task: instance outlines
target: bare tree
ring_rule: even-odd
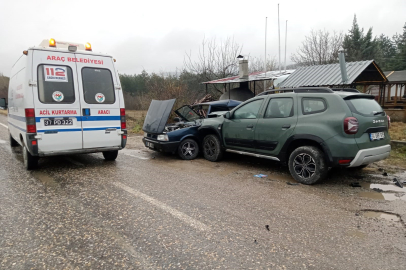
[[[335,32],[332,34],[325,30],[314,31],[312,30],[309,36],[305,36],[305,40],[303,41],[296,54],[292,54],[291,59],[294,62],[300,65],[313,65],[328,64],[333,63],[337,61],[338,53],[339,48],[342,46],[344,36],[342,32],[337,33]]]
[[[242,46],[236,43],[233,38],[228,37],[225,41],[218,43],[215,38],[209,40],[203,39],[197,58],[193,60],[191,52],[187,53],[184,60],[185,69],[189,72],[201,75],[204,79],[208,81],[237,75],[239,66],[237,56],[242,52]],[[218,86],[214,85],[215,89],[221,93],[223,93]]]
[[[250,73],[255,72],[264,71],[264,59],[255,57],[250,57],[249,60],[249,69]],[[267,57],[267,60],[266,71],[269,71],[276,70],[278,66],[278,63],[275,56],[271,57],[269,54]]]

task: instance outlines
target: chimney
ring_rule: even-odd
[[[242,79],[247,79],[247,81],[249,76],[248,67],[248,60],[242,59],[243,60],[239,60],[239,78]]]
[[[339,52],[339,61],[341,72],[342,79],[342,83],[345,84],[347,82],[348,78],[347,74],[345,58],[344,49],[341,47],[338,52]]]

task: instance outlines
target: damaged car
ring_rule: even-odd
[[[148,148],[156,151],[168,153],[178,154],[181,159],[187,160],[191,160],[197,157],[201,144],[201,140],[199,137],[198,129],[206,118],[212,118],[217,117],[238,106],[241,102],[233,100],[225,100],[209,102],[192,105],[185,105],[176,110],[175,113],[178,117],[173,118],[173,123],[167,123],[176,100],[175,98],[170,100],[152,100],[145,119],[143,127],[144,134],[143,143]]]

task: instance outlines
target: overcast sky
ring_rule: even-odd
[[[128,74],[139,73],[144,69],[148,72],[170,72],[182,67],[186,50],[196,56],[203,37],[221,40],[233,36],[235,41],[243,46],[242,54],[263,57],[264,49],[265,17],[268,17],[268,27],[267,50],[271,56],[278,57],[278,35],[277,4],[280,3],[282,61],[284,57],[285,23],[288,19],[288,31],[287,58],[296,51],[303,39],[312,30],[325,29],[329,31],[342,31],[346,33],[351,27],[354,14],[356,14],[359,26],[367,29],[373,26],[373,35],[379,35],[383,33],[389,36],[402,32],[402,28],[406,21],[406,0],[390,0],[384,1],[372,0],[308,1],[296,0],[274,1],[226,1],[222,0],[186,1],[175,0],[169,1],[128,1],[54,0],[50,1],[32,0],[0,0],[0,72],[9,77],[12,66],[25,49],[38,44],[44,39],[53,38],[57,40],[86,43],[91,42],[94,51],[108,53],[116,58],[119,72]]]

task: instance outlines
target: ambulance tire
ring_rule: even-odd
[[[38,157],[34,156],[33,156],[30,154],[25,146],[23,146],[23,155],[24,165],[27,170],[33,170],[37,168],[38,164]]]
[[[11,147],[15,147],[19,146],[19,144],[11,135],[10,133],[9,135],[10,145]]]
[[[105,151],[104,150],[103,155],[105,159],[105,160],[109,161],[113,161],[117,158],[118,154],[118,150],[114,150],[112,151]]]

